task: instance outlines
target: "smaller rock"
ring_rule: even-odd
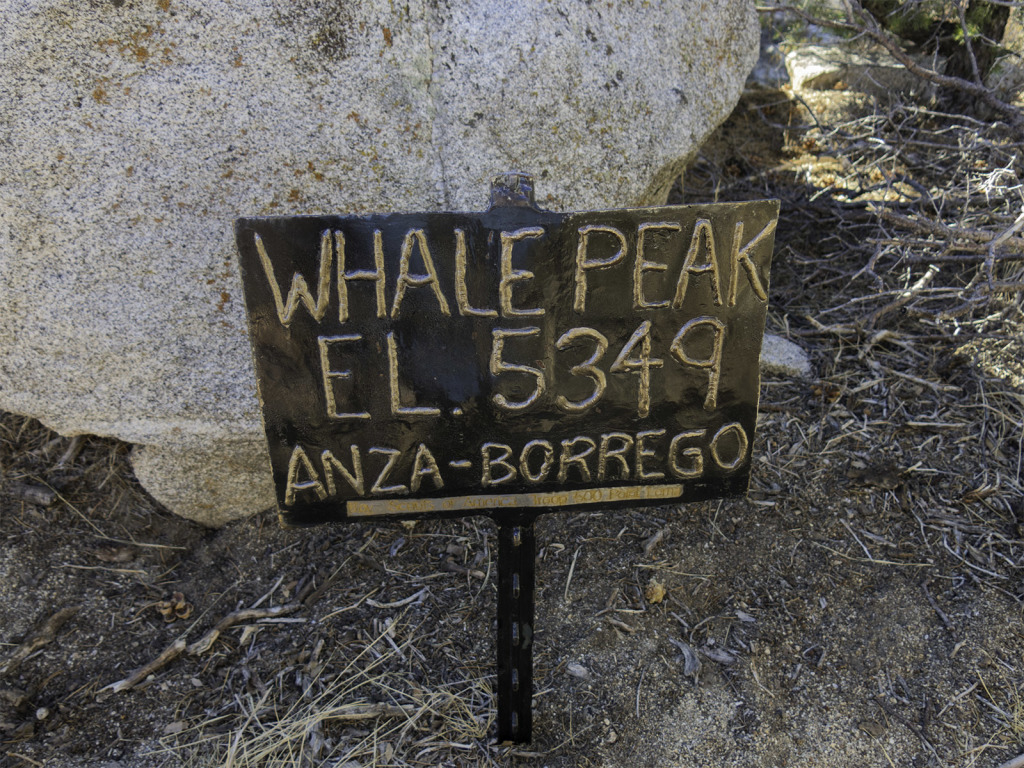
[[[585,667],[583,665],[576,662],[571,662],[567,664],[566,671],[572,676],[584,680],[590,680],[592,677],[592,673]]]
[[[874,46],[855,51],[846,46],[830,45],[808,45],[794,49],[786,55],[785,63],[794,90],[851,90],[881,96],[895,92],[904,93],[920,89],[926,85],[922,79],[912,73],[880,46]],[[922,64],[929,68],[935,67],[931,60]]]
[[[985,78],[985,85],[994,90],[1000,99],[1024,108],[1024,7],[1015,7],[1010,12],[999,46],[1005,53],[996,59]]]
[[[147,491],[158,501],[182,516],[209,527],[219,527],[272,506],[275,499],[265,445],[261,442],[243,440],[233,444],[219,443],[209,450],[190,444],[141,445],[132,450],[131,461],[134,472]]]
[[[1024,107],[1024,64],[1019,56],[1008,55],[999,59],[992,68],[985,79],[986,86],[992,89],[1002,99],[1017,106]]]
[[[863,732],[872,738],[879,739],[885,734],[885,729],[882,724],[874,720],[861,720],[858,724],[858,728]]]
[[[1024,8],[1018,7],[1011,10],[1000,44],[1001,49],[1007,52],[996,60],[985,78],[986,86],[995,90],[1000,98],[1017,106],[1024,107],[1024,33]]]
[[[182,721],[175,721],[168,724],[163,730],[163,735],[166,736],[179,734],[184,731],[186,727],[186,723]]]
[[[762,374],[805,378],[809,378],[812,374],[812,368],[810,360],[806,352],[793,342],[773,334],[765,333],[760,358],[760,369]]]

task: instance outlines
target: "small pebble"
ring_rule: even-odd
[[[570,662],[566,668],[568,673],[572,676],[580,679],[587,680],[591,679],[592,675],[590,671],[580,664],[575,662]]]
[[[178,734],[185,730],[186,724],[184,721],[174,721],[167,725],[163,730],[163,735],[168,736]]]
[[[885,728],[879,722],[872,720],[862,720],[857,724],[860,730],[869,736],[876,739],[881,737],[885,733]]]

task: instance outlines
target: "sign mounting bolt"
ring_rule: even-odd
[[[534,194],[534,177],[526,172],[510,171],[494,177],[491,183],[490,207],[519,207],[539,210],[536,204]]]

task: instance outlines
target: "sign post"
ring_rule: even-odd
[[[536,207],[531,176],[513,173],[495,178],[487,212],[239,218],[235,227],[261,405],[281,519],[287,525],[491,515],[499,526],[498,627],[498,725],[500,741],[530,740],[535,556],[533,521],[543,511],[683,503],[746,493],[759,390],[758,361],[766,314],[769,269],[778,210],[777,201],[649,208],[559,214]]]
[[[505,742],[525,743],[530,741],[532,728],[532,699],[535,563],[536,551],[534,525],[535,514],[527,513],[518,518],[502,517],[498,518],[498,635],[497,639],[498,675],[498,741]]]

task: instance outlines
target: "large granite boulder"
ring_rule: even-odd
[[[564,210],[660,203],[688,158],[732,108],[757,57],[758,25],[750,0],[634,4],[536,0],[377,3],[364,0],[25,2],[1,0],[0,63],[0,408],[36,416],[61,433],[110,435],[139,445],[133,458],[139,479],[157,498],[178,513],[214,526],[273,504],[232,239],[232,220],[239,215],[483,208],[492,174],[518,167],[536,174],[541,206]]]

